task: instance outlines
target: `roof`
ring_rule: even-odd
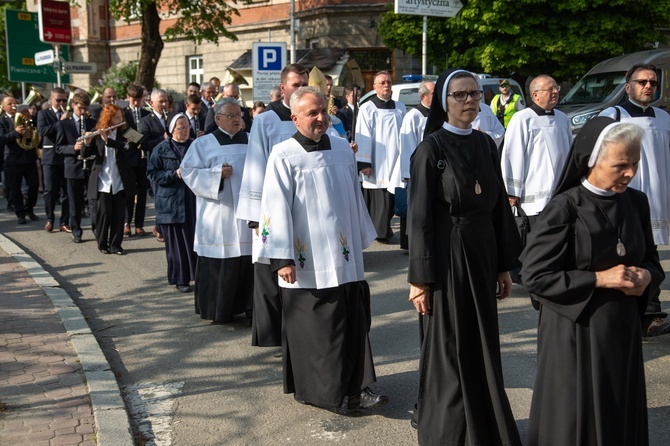
[[[316,67],[323,71],[327,71],[329,69],[344,56],[347,50],[343,48],[313,48],[311,49],[298,49],[296,52],[296,62],[302,64],[308,69]],[[253,70],[252,59],[252,50],[247,50],[229,66],[236,70]]]

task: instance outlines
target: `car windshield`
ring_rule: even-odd
[[[625,71],[615,72],[593,74],[585,76],[576,84],[560,102],[563,105],[598,103],[608,102],[613,97],[622,89],[625,83]]]

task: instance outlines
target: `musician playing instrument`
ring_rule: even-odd
[[[64,157],[62,153],[57,152],[55,147],[56,141],[57,127],[60,121],[66,119],[65,108],[68,96],[64,89],[60,87],[56,87],[51,90],[50,99],[50,105],[48,109],[39,111],[37,115],[37,130],[42,139],[43,146],[42,155],[43,180],[44,184],[43,188],[46,218],[45,231],[50,232],[54,229],[56,201],[61,197],[61,213],[59,221],[60,232],[71,232],[69,225],[69,202],[64,172]]]
[[[125,154],[130,148],[129,144],[122,135],[125,127],[123,110],[117,104],[107,104],[103,108],[96,126],[96,136],[90,145],[84,148],[84,157],[94,156],[93,162],[88,182],[89,197],[96,199],[96,237],[100,253],[122,255],[124,251],[122,245],[126,208],[126,194],[134,195],[134,181],[133,174]]]
[[[134,219],[135,229],[135,234],[143,237],[146,233],[143,228],[144,224],[146,209],[147,191],[149,183],[146,175],[147,159],[144,157],[139,145],[131,142],[130,147],[126,154],[128,163],[134,178],[134,185],[133,189],[136,194],[131,194],[126,191],[126,202],[127,208],[124,229],[124,236],[129,238],[132,234],[131,225]],[[126,100],[130,103],[124,110],[124,116],[127,127],[137,130],[142,119],[150,114],[142,107],[143,101],[144,87],[136,84],[129,84],[127,88]]]
[[[204,135],[205,120],[204,116],[200,113],[201,109],[201,100],[199,96],[191,95],[186,98],[185,112],[184,113],[189,122],[189,136],[191,139],[195,139]]]
[[[21,119],[17,119],[17,111],[16,100],[9,95],[2,99],[2,110],[6,113],[0,120],[0,145],[4,150],[4,168],[5,184],[8,189],[8,200],[14,208],[19,224],[26,224],[26,217],[34,221],[40,218],[32,211],[37,201],[38,191],[38,176],[36,163],[37,157],[35,147],[22,146],[22,139],[29,133],[25,125],[21,124]],[[24,201],[21,185],[24,178],[28,186],[28,198]],[[15,125],[18,120],[19,124]]]
[[[57,128],[55,150],[64,155],[64,174],[67,184],[67,192],[69,200],[70,218],[70,224],[74,243],[81,243],[83,232],[81,225],[82,212],[85,204],[85,196],[86,174],[84,170],[83,149],[90,140],[78,140],[79,136],[88,135],[95,126],[95,121],[86,116],[90,103],[90,99],[87,92],[83,90],[78,90],[73,94],[72,107],[73,113],[60,122]],[[94,215],[91,215],[92,225],[94,222]]]

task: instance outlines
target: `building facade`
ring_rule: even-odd
[[[252,0],[231,5],[238,10],[239,16],[233,15],[231,24],[225,28],[237,36],[237,42],[221,38],[218,45],[206,41],[199,45],[184,39],[170,41],[164,40],[164,47],[156,68],[156,78],[162,88],[183,92],[189,82],[195,81],[201,83],[216,75],[224,82],[228,79],[226,68],[233,66],[246,78],[250,73],[251,67],[244,66],[244,55],[251,49],[253,42],[286,42],[290,52],[290,0]],[[420,71],[420,63],[384,47],[378,28],[381,16],[393,2],[388,0],[301,0],[295,2],[296,34],[296,49],[326,50],[331,48],[341,50],[326,54],[344,54],[346,58],[357,62],[368,89],[372,86],[371,75],[380,70],[389,70],[398,80],[403,74]],[[72,74],[72,83],[83,88],[97,85],[103,72],[114,64],[140,60],[141,22],[139,17],[128,22],[123,19],[115,20],[111,15],[108,0],[79,0],[78,6],[72,8],[73,43],[70,49],[72,61],[95,62],[99,68],[98,73],[90,75]],[[177,20],[177,15],[168,11],[161,11],[161,34]],[[28,9],[36,11],[38,0],[28,0]],[[338,85],[338,72],[334,79]],[[124,92],[116,92],[122,97]]]

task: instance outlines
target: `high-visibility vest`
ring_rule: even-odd
[[[498,118],[506,129],[512,116],[516,111],[516,103],[520,100],[521,96],[517,94],[512,93],[509,101],[505,104],[504,108],[499,104],[500,94],[496,95],[492,100],[490,105],[493,112]]]

